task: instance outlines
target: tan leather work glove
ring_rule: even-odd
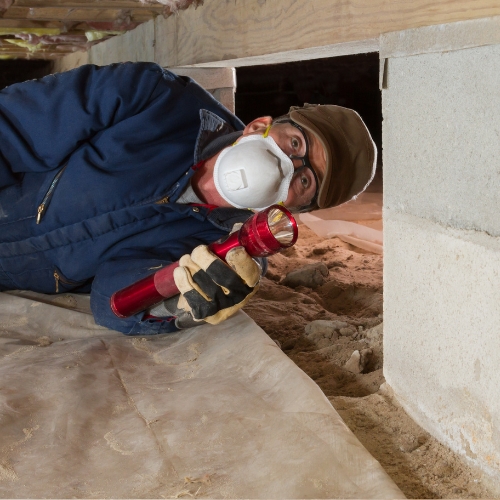
[[[174,272],[174,280],[176,285],[181,293],[177,307],[190,312],[195,320],[199,321],[203,320],[211,324],[217,324],[228,318],[245,305],[258,289],[261,271],[259,266],[242,247],[236,247],[228,252],[225,262],[212,253],[207,246],[202,245],[195,248],[191,254],[182,256],[179,262],[179,266]]]

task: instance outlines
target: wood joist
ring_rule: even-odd
[[[344,45],[343,50],[349,51],[349,44],[358,44],[363,41],[378,40],[381,34],[426,26],[442,24],[500,15],[500,2],[496,0],[244,0],[212,1],[206,2],[202,9],[188,9],[182,16],[174,16],[156,21],[156,29],[162,36],[162,43],[156,40],[157,60],[162,64],[173,66],[199,65],[234,66],[283,62],[289,53],[295,51],[294,60],[300,59],[302,51],[308,51],[307,57],[314,53],[327,57],[338,53],[337,47]]]

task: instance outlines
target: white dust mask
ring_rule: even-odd
[[[261,210],[273,204],[285,201],[294,172],[294,167],[291,159],[284,153],[270,136],[249,135],[243,137],[235,144],[223,150],[217,159],[214,169],[214,180],[216,189],[223,199],[236,208],[251,208],[257,210]]]

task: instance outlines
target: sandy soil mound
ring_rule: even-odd
[[[412,421],[391,395],[383,377],[382,256],[365,252],[342,241],[338,238],[322,239],[302,224],[297,245],[283,253],[270,258],[269,269],[258,293],[244,310],[273,338],[286,354],[318,384],[353,432],[369,451],[377,459],[408,498],[494,498],[482,482],[481,475],[468,467],[459,456],[448,450]],[[304,272],[305,278],[319,262],[323,263],[328,271],[322,284],[312,287],[300,285],[293,288],[284,284],[286,274],[309,266]]]

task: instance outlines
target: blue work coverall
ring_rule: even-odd
[[[215,152],[213,144],[224,147],[224,138],[231,138],[244,128],[243,123],[192,80],[177,76],[153,63],[124,63],[101,67],[86,65],[71,71],[11,86],[0,92],[0,291],[20,289],[52,294],[69,292],[90,293],[92,310],[97,323],[130,335],[158,334],[175,330],[174,321],[148,318],[142,313],[121,320],[110,311],[109,300],[114,292],[151,273],[152,269],[171,263],[200,244],[207,244],[227,234],[234,222],[245,220],[251,212],[233,209],[175,204],[194,173],[193,166]]]

